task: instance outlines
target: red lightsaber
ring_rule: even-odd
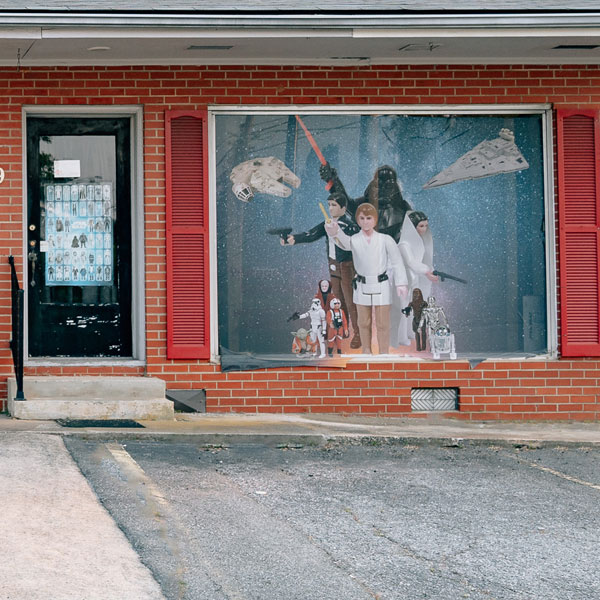
[[[314,138],[303,122],[301,118],[296,114],[296,119],[302,128],[310,144],[322,165],[326,165],[327,162],[316,142]],[[329,180],[326,185],[326,190],[328,191],[332,188],[333,184],[333,180]]]

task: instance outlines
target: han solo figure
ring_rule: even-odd
[[[282,245],[292,245],[300,243],[310,243],[325,237],[332,290],[335,296],[341,300],[343,310],[349,316],[354,332],[350,345],[351,348],[356,349],[361,347],[357,310],[353,300],[352,280],[355,274],[352,258],[352,253],[337,246],[332,238],[327,237],[325,229],[325,222],[321,222],[306,232],[288,235],[286,242],[281,241]],[[343,194],[334,194],[329,195],[328,202],[329,213],[332,219],[336,221],[342,231],[350,237],[360,230],[346,211],[347,205],[347,197]]]

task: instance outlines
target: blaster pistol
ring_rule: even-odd
[[[284,244],[287,244],[287,239],[288,235],[292,232],[292,228],[288,227],[285,227],[281,228],[276,228],[267,230],[267,234],[271,235],[275,235],[279,236],[281,240],[283,240]]]

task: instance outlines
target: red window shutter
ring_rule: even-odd
[[[167,111],[165,115],[167,277],[167,357],[171,359],[208,359],[210,355],[209,330],[209,241],[207,156],[207,111]]]
[[[559,228],[561,325],[561,355],[566,356],[600,356],[600,304],[599,300],[600,264],[599,254],[600,248],[600,136],[599,115],[597,111],[581,110],[558,110],[557,115],[558,154]]]

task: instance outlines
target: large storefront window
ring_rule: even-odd
[[[259,355],[294,355],[305,329],[309,339],[297,355],[351,355],[383,352],[396,356],[447,359],[541,354],[547,352],[545,216],[542,114],[307,114],[219,114],[215,115],[219,343],[222,349]],[[356,225],[360,203],[371,203],[375,212],[359,209],[359,215],[371,215],[386,238],[369,236]],[[323,315],[309,312],[319,291],[323,311],[331,322],[323,328],[324,347],[311,331]],[[347,323],[330,313],[332,295],[340,296]],[[340,221],[339,234],[328,236],[323,225],[326,217]],[[366,313],[372,314],[372,329],[367,330]],[[370,346],[365,332],[372,331]]]

